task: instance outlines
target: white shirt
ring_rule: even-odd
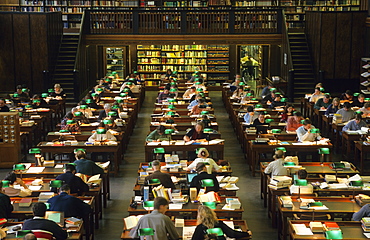
[[[196,158],[188,167],[189,170],[194,169],[199,162],[207,163],[211,166],[212,166],[213,170],[214,168],[216,172],[217,171],[221,168],[215,163],[215,161],[211,158]]]
[[[272,176],[270,177],[279,176],[286,176],[287,174],[287,170],[284,166],[284,160],[281,158],[279,158],[269,163],[264,172],[267,174],[270,174],[270,172]]]
[[[116,141],[116,137],[108,130],[107,130],[106,134],[101,134],[93,133],[93,135],[89,137],[88,142],[94,142],[94,140],[100,140],[98,141],[107,140]]]

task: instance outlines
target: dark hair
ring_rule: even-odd
[[[4,101],[4,104],[6,102],[4,98],[0,98],[0,101]]]
[[[252,106],[248,106],[247,108],[247,112],[253,112],[254,111],[254,107]]]
[[[22,89],[23,88],[22,85],[18,85],[17,84],[16,89]]]
[[[330,99],[331,95],[330,97],[330,94],[326,94],[325,93],[324,98]]]
[[[301,117],[302,115],[302,113],[297,111],[292,114],[295,116]]]
[[[156,160],[152,161],[152,166],[160,166],[160,161]]]
[[[366,102],[364,105],[364,108],[369,108],[370,106],[370,102]]]
[[[276,150],[275,153],[274,158],[276,159],[284,157],[284,152],[281,150]]]
[[[362,118],[362,115],[360,114],[356,114],[355,116],[355,120],[360,120],[361,122]]]
[[[347,94],[351,96],[353,95],[353,92],[350,90],[346,90],[345,94]]]
[[[76,171],[76,168],[74,164],[66,164],[65,166],[65,170],[68,171],[73,172],[71,171]]]
[[[1,180],[0,183],[0,189],[2,189],[3,184]]]
[[[162,125],[161,125],[157,127],[157,132],[164,133],[166,128]]]
[[[297,172],[298,179],[306,179],[307,177],[307,171],[304,169],[302,169]]]
[[[168,200],[163,197],[156,197],[154,200],[154,209],[157,210],[161,207],[159,206],[164,206],[169,205],[169,204]]]
[[[198,171],[198,173],[202,171],[203,171],[203,170],[205,166],[206,165],[202,162],[201,162],[197,163],[197,164],[195,169],[197,173]]]
[[[344,102],[343,105],[343,107],[347,109],[351,108],[351,104],[348,102]]]
[[[321,91],[321,88],[319,87],[315,87],[315,90],[317,90]]]
[[[204,124],[201,122],[200,122],[196,123],[196,125],[194,127],[197,125],[199,125],[203,128],[201,129],[204,129]]]
[[[192,89],[196,89],[196,87],[194,86],[189,87]]]
[[[295,107],[291,104],[287,104],[284,108],[284,112],[287,113],[288,111],[289,106],[290,107],[294,108]]]
[[[67,184],[65,184],[61,186],[60,191],[60,192],[69,191],[70,191],[70,186]]]
[[[304,125],[312,124],[312,121],[309,119],[304,119],[303,124]]]
[[[34,217],[35,216],[40,217],[44,217],[45,215],[45,211],[46,213],[47,208],[45,204],[46,203],[40,202],[36,202],[35,204],[34,202],[32,209]]]
[[[76,156],[78,159],[85,158],[86,158],[86,153],[84,151],[80,150],[76,152]]]
[[[204,103],[205,101],[205,99],[201,98],[199,99],[198,100],[199,103]]]
[[[360,94],[359,93],[358,98],[365,98],[365,95],[364,94]]]
[[[10,181],[10,184],[12,184],[16,181],[16,177],[17,178],[15,173],[13,172],[15,171],[12,171],[8,173],[7,174],[4,179],[5,180],[6,180]]]

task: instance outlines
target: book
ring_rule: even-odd
[[[30,207],[32,203],[32,198],[22,198],[19,203],[19,207]]]
[[[306,225],[304,224],[292,224],[294,230],[297,235],[313,235],[313,234],[310,228],[306,227]]]
[[[39,195],[38,201],[41,202],[47,202],[47,200],[54,196],[54,192],[41,192]]]
[[[340,230],[340,229],[339,225],[335,222],[324,222],[324,227],[326,231],[336,230]]]
[[[82,223],[82,220],[75,217],[71,217],[69,218],[68,218],[64,221],[68,224],[79,225]]]
[[[145,186],[143,187],[143,191],[144,199],[142,200],[146,201],[149,201],[149,186]]]
[[[139,215],[135,216],[131,215],[133,216],[129,216],[123,219],[124,221],[125,229],[127,229],[128,230],[133,228],[136,227],[137,224],[139,220],[143,215]]]
[[[292,199],[291,196],[280,196],[281,202],[282,200],[283,207],[289,208],[287,207],[293,207]]]
[[[310,222],[309,226],[310,226],[311,231],[315,233],[319,233],[323,232],[324,228],[322,222]]]
[[[96,174],[98,175],[91,176],[88,180],[87,183],[99,183],[100,181],[100,174]]]

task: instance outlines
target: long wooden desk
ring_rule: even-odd
[[[359,169],[362,174],[369,171],[366,171],[366,169],[364,165],[366,158],[367,160],[367,155],[370,151],[370,145],[365,145],[363,141],[355,141],[355,159],[356,163],[360,162],[359,166],[360,165]]]
[[[349,133],[346,131],[342,131],[342,155],[348,160],[352,159],[351,157],[351,153],[353,153],[354,146],[354,142],[357,141],[361,140],[362,135],[357,133]]]
[[[176,122],[173,124],[167,124],[164,122],[160,123],[160,124],[165,126],[165,127],[169,128],[173,127],[180,131],[185,131],[190,128],[194,127],[194,126],[196,123],[196,121],[192,121],[194,122]],[[156,123],[154,124],[151,123],[150,126],[150,131],[152,131],[156,129],[160,125]],[[213,122],[211,126],[209,127],[215,130],[218,130],[218,126],[217,122]]]

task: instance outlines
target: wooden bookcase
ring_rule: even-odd
[[[106,74],[109,74],[113,72],[116,72],[121,79],[125,78],[125,58],[126,60],[125,48],[115,47],[106,47],[105,50],[105,58]]]
[[[9,168],[20,161],[21,155],[20,132],[19,121],[19,117],[18,112],[0,112],[0,152],[2,153],[0,157],[0,168]]]
[[[145,80],[148,86],[158,85],[162,75],[166,72],[167,68],[178,72],[178,79],[189,79],[194,72],[195,71],[199,71],[208,81],[210,83],[229,79],[229,45],[137,45],[137,69]]]
[[[360,91],[368,97],[370,96],[370,58],[361,58],[361,62],[360,85]]]

